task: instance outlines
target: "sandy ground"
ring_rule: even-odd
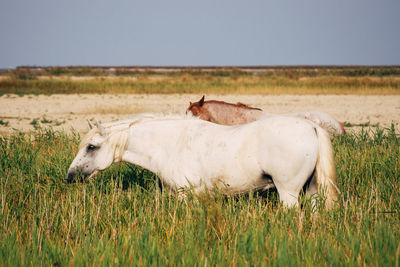
[[[69,131],[73,129],[82,133],[88,130],[86,119],[96,119],[100,122],[106,122],[130,117],[136,113],[145,112],[184,113],[190,101],[194,102],[200,99],[202,95],[183,95],[171,94],[169,95],[52,95],[28,96],[5,95],[0,97],[0,134],[9,134],[16,130],[21,131],[33,130],[38,126]],[[400,132],[400,96],[378,96],[368,95],[364,96],[350,95],[308,95],[304,96],[290,95],[273,96],[263,95],[207,95],[206,100],[215,99],[233,103],[240,102],[259,108],[271,113],[286,113],[311,110],[319,110],[329,113],[340,121],[350,123],[354,125],[360,124],[379,125],[383,127],[388,127],[394,122],[397,132]],[[360,127],[346,127],[346,131],[355,131]]]

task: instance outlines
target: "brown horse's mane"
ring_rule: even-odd
[[[251,107],[243,103],[239,102],[235,104],[222,101],[216,100],[208,100],[204,102],[204,104],[208,103],[219,104],[233,106],[235,107],[248,109],[253,110],[260,110],[260,111],[263,109]]]

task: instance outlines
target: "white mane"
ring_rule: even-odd
[[[107,132],[113,132],[113,131],[126,129],[135,124],[141,122],[159,120],[170,120],[191,119],[199,119],[191,114],[192,113],[186,114],[175,114],[169,113],[171,114],[155,113],[140,113],[130,118],[101,124]]]
[[[79,149],[88,145],[90,141],[95,134],[102,134],[100,127],[104,129],[110,146],[114,148],[114,156],[115,154],[120,161],[125,150],[128,137],[127,129],[134,125],[138,123],[149,121],[172,120],[180,120],[191,119],[198,120],[198,118],[190,114],[173,114],[151,113],[142,113],[138,114],[131,118],[105,123],[98,127],[91,129],[85,136],[82,140],[79,146]]]

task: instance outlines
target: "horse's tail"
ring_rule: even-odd
[[[325,207],[326,209],[330,209],[338,199],[338,194],[339,190],[336,185],[336,172],[334,160],[334,156],[332,144],[328,132],[321,128],[322,127],[315,126],[315,130],[317,135],[318,143],[318,154],[315,172],[314,173],[319,192],[325,194],[326,198]]]

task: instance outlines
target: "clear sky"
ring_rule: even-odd
[[[70,65],[187,65],[192,66],[215,65],[400,65],[400,0],[240,0],[163,0],[146,0],[140,1],[130,0],[0,0],[0,68],[15,67],[21,65],[59,66]]]

